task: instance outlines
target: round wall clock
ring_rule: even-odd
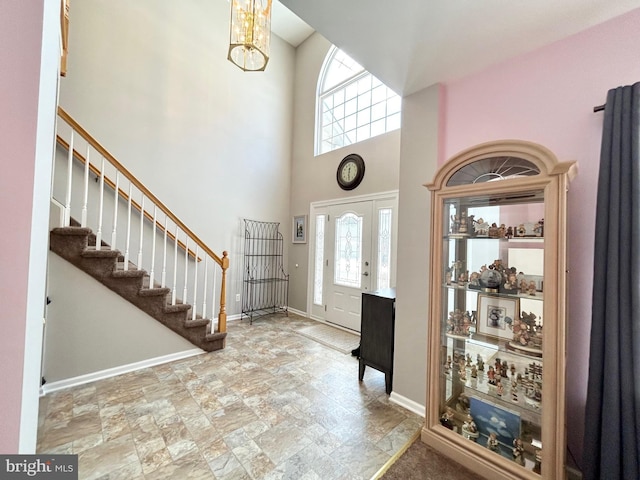
[[[344,190],[353,190],[362,182],[365,171],[365,164],[363,158],[357,154],[350,154],[343,158],[338,167],[336,176],[338,185]]]

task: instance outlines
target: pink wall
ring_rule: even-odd
[[[636,51],[640,41],[640,9],[556,43],[447,85],[444,148],[443,159],[475,144],[493,140],[513,138],[537,142],[552,150],[560,160],[578,160],[579,174],[569,188],[569,312],[568,317],[567,420],[568,444],[571,452],[580,463],[582,451],[583,420],[588,372],[588,355],[591,319],[591,302],[596,193],[603,113],[593,113],[593,107],[604,103],[608,89],[640,81],[640,62]]]
[[[0,378],[2,383],[0,397],[0,453],[17,453],[19,444],[27,305],[28,275],[34,180],[35,148],[42,33],[43,1],[1,0],[0,7],[0,63],[0,145],[1,156],[0,199],[2,207],[2,224],[12,226],[3,232],[0,251],[0,263],[3,272],[0,276],[0,289],[2,301],[0,348]]]

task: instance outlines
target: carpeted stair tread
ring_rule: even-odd
[[[116,265],[116,271],[125,271],[124,267],[125,265],[124,261],[124,257],[121,256],[117,258]],[[127,271],[134,270],[139,270],[138,269],[136,265],[130,261],[128,263],[128,267]],[[143,271],[145,270],[141,269],[138,271]]]
[[[208,333],[205,337],[207,341],[221,341],[225,339],[227,335],[227,332],[218,332],[214,333]]]
[[[193,328],[202,326],[206,326],[210,324],[210,320],[201,318],[199,319],[192,320],[188,318],[185,322],[185,327],[189,328]]]
[[[143,279],[143,288],[152,288],[149,286],[150,280],[150,279],[149,275],[146,275]],[[154,282],[154,289],[163,288],[169,288],[167,287],[162,287],[160,283],[155,281]]]
[[[52,232],[58,235],[67,235],[71,236],[73,235],[78,236],[87,235],[87,236],[91,234],[91,229],[87,228],[77,227],[57,227],[52,230]]]
[[[170,288],[164,287],[166,288],[143,288],[139,291],[139,295],[144,297],[161,296],[166,295],[171,292]]]
[[[113,249],[102,240],[100,251],[95,248],[96,238],[90,229],[77,226],[54,228],[50,236],[50,249],[100,282],[104,285],[195,345],[208,352],[223,349],[226,334],[210,334],[211,320],[198,317],[191,321],[190,311],[192,306],[177,299],[175,305],[169,304],[171,289],[154,282],[154,288],[148,288],[151,279],[146,271],[129,262],[128,270],[124,271],[124,258],[120,251]]]
[[[148,274],[147,273],[146,271],[142,270],[131,269],[124,271],[126,270],[119,270],[115,269],[113,273],[114,278],[115,277],[139,277],[139,278],[143,277]]]
[[[164,306],[164,311],[169,313],[176,312],[185,312],[191,309],[191,305],[187,304],[178,303],[175,305],[168,305]]]
[[[88,247],[80,254],[84,257],[103,258],[115,258],[121,253],[116,250],[104,249],[96,250],[95,247]]]

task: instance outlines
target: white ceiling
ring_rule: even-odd
[[[271,31],[293,46],[296,47],[315,31],[297,16],[281,4],[278,0],[274,0],[272,4]]]
[[[403,2],[386,0],[280,0],[284,8],[275,1],[272,22],[273,31],[295,46],[315,30],[347,53],[396,92],[404,95],[413,93],[436,83],[459,78],[506,59],[541,47],[639,7],[640,0],[409,0]],[[278,11],[285,12],[288,8],[297,15],[287,14],[291,25],[281,25]],[[305,21],[300,23],[296,15]]]

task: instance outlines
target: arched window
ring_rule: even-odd
[[[318,83],[316,135],[316,155],[322,154],[400,128],[401,108],[401,98],[341,50],[334,46],[328,53],[321,71]]]

